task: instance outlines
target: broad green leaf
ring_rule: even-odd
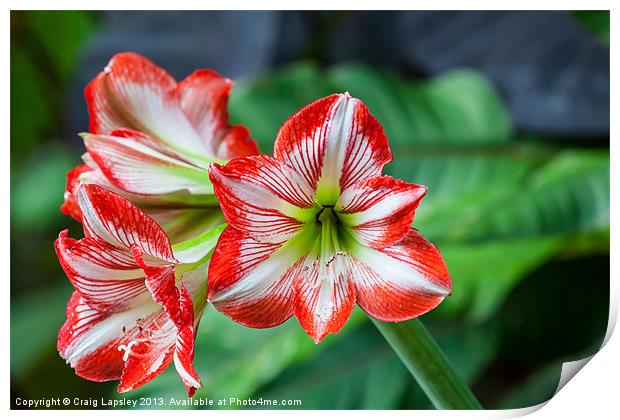
[[[527,237],[547,234],[588,232],[603,229],[609,225],[609,190],[610,186],[609,155],[605,153],[594,153],[569,151],[558,154],[546,165],[534,173],[516,189],[512,190],[510,196],[504,197],[482,208],[477,219],[469,221],[472,226],[466,236],[476,239]]]
[[[466,310],[471,318],[477,320],[485,319],[493,314],[518,281],[535,268],[555,254],[564,246],[565,239],[561,237],[551,237],[527,240],[497,241],[481,244],[453,244],[440,247],[451,274],[453,286],[452,294],[433,312],[438,315],[453,316]]]
[[[446,73],[428,82],[410,83],[388,72],[379,72],[358,64],[340,65],[330,71],[328,77],[337,91],[349,91],[352,96],[361,98],[384,127],[392,148],[400,153],[401,148],[408,152],[412,145],[457,144],[466,144],[470,145],[506,142],[511,132],[511,126],[507,112],[495,90],[484,78],[477,73],[465,70],[457,70]]]
[[[301,63],[283,69],[265,78],[238,83],[232,91],[229,108],[231,121],[237,124],[242,124],[248,127],[252,135],[257,141],[262,153],[271,153],[277,132],[286,119],[304,105],[329,94],[333,92],[316,67],[308,63]]]
[[[247,125],[259,143],[264,153],[269,153],[278,130],[288,117],[305,105],[315,100],[333,93],[348,91],[354,96],[363,99],[384,127],[393,147],[397,150],[411,144],[432,144],[438,141],[453,143],[493,143],[506,141],[511,131],[507,113],[498,96],[486,80],[477,74],[469,71],[461,70],[448,73],[430,82],[411,83],[391,73],[376,71],[358,64],[345,64],[324,72],[307,62],[287,67],[266,78],[240,83],[234,88],[230,103],[231,120]]]
[[[288,369],[272,385],[257,393],[254,398],[298,399],[302,401],[301,409],[316,409],[320,408],[339,409],[387,409],[397,404],[402,397],[411,378],[402,364],[382,338],[369,324],[352,332],[347,339],[321,350],[313,359],[296,365]]]

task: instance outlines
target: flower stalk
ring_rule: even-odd
[[[421,321],[417,318],[405,322],[393,323],[382,322],[371,318],[374,324],[397,354],[433,404],[438,409],[482,409],[481,405],[470,389],[455,372],[444,353]]]

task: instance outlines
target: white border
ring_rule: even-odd
[[[379,5],[388,10],[404,10],[412,8],[421,10],[464,9],[511,10],[515,9],[540,10],[611,10],[612,33],[617,30],[619,20],[613,2],[601,0],[550,2],[528,0],[495,2],[491,1],[457,1],[411,2],[384,0],[380,2],[365,0],[335,2],[323,0],[287,2],[281,1],[242,1],[210,2],[191,0],[177,0],[173,2],[155,3],[151,0],[109,0],[105,1],[57,0],[50,2],[30,0],[18,1],[8,0],[2,28],[4,56],[1,83],[4,98],[1,111],[4,153],[0,155],[2,166],[1,179],[2,196],[3,240],[1,252],[4,284],[7,290],[10,276],[9,261],[9,218],[10,212],[7,199],[10,195],[10,154],[9,150],[10,68],[9,58],[10,44],[10,10],[46,9],[59,10],[99,10],[103,9],[120,10],[156,9],[161,10],[240,9],[258,10],[285,9],[312,10],[334,9],[375,10]],[[302,419],[320,417],[340,418],[351,415],[358,417],[375,416],[388,416],[396,418],[418,419],[433,418],[510,418],[532,413],[530,417],[536,419],[609,418],[618,413],[617,402],[618,398],[617,381],[619,371],[620,339],[612,334],[616,322],[618,310],[618,249],[614,244],[618,239],[618,227],[611,222],[611,304],[609,327],[606,338],[607,344],[560,392],[545,405],[517,410],[464,412],[446,411],[391,411],[387,412],[357,411],[353,413],[338,411],[301,411],[293,413],[289,411],[202,411],[185,411],[181,413],[170,411],[148,411],[147,416],[154,418],[168,418],[170,414],[201,418],[205,417],[231,419],[249,416],[274,419],[289,419],[291,415]],[[4,361],[2,366],[3,380],[2,385],[4,410],[8,410],[10,401],[9,347],[5,344],[1,349]],[[31,411],[11,411],[10,415],[16,418],[57,415],[67,418],[81,418],[86,413],[79,411],[47,412]],[[618,207],[617,184],[620,179],[620,171],[612,164],[611,171],[611,214],[615,214]],[[8,341],[10,327],[9,322],[10,295],[6,289],[3,295],[3,323],[4,327],[3,344]],[[611,117],[611,151],[612,161],[616,160],[618,149],[614,136],[617,132],[617,122]],[[617,43],[611,43],[611,75],[619,74]],[[116,411],[112,415],[123,418],[135,418],[141,412],[131,411]],[[107,418],[111,414],[101,411],[89,411],[86,415],[93,418]],[[611,111],[617,110],[617,96],[611,96]],[[617,92],[617,84],[612,77],[611,92]]]

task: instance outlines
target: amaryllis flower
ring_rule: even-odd
[[[94,183],[121,194],[156,218],[172,236],[176,236],[177,230],[213,221],[219,213],[207,169],[210,162],[225,162],[232,158],[252,155],[259,152],[246,127],[228,125],[227,102],[233,82],[211,70],[198,70],[179,83],[165,71],[147,59],[135,53],[122,53],[114,56],[104,70],[87,87],[85,92],[90,118],[89,132],[82,135],[87,151],[83,158],[85,162],[69,173],[65,201],[61,208],[64,213],[79,219],[80,214],[73,191],[76,185]]]
[[[263,155],[234,159],[224,166],[215,163],[210,166],[210,175],[228,225],[220,237],[209,266],[209,299],[216,308],[243,325],[260,328],[275,326],[295,315],[309,336],[317,342],[342,328],[356,303],[371,316],[382,321],[402,321],[421,315],[438,305],[451,291],[451,281],[444,261],[437,248],[411,227],[415,211],[427,188],[382,175],[383,166],[393,158],[383,129],[361,101],[345,93],[328,96],[305,107],[286,121],[276,138],[273,157]]]
[[[70,238],[66,230],[61,233],[55,244],[59,260],[67,276],[75,288],[67,308],[67,319],[58,336],[58,349],[60,354],[75,370],[79,376],[94,381],[120,380],[119,392],[130,391],[146,383],[162,372],[173,360],[179,375],[190,395],[202,384],[193,366],[195,331],[206,303],[206,265],[200,267],[197,261],[206,252],[186,247],[174,252],[166,234],[156,222],[125,199],[96,185],[82,185],[75,190],[78,205],[81,211],[85,238],[78,240]],[[193,271],[191,265],[181,265],[181,260],[198,264]],[[209,246],[207,239],[199,247]]]

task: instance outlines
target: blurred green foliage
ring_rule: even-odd
[[[608,43],[610,39],[610,11],[594,11],[581,10],[572,13],[574,17],[599,38],[599,39]]]
[[[430,187],[418,211],[413,225],[442,249],[453,279],[453,293],[438,309],[423,317],[458,372],[470,384],[486,408],[504,408],[534,405],[551,397],[557,385],[562,363],[596,352],[606,329],[609,295],[609,154],[607,149],[567,147],[515,131],[501,97],[484,77],[467,69],[455,70],[430,80],[409,80],[389,72],[351,62],[323,70],[312,62],[294,63],[261,78],[239,82],[233,91],[230,108],[232,122],[248,125],[264,153],[270,153],[279,126],[301,106],[330,93],[347,91],[363,100],[384,127],[395,156],[387,171],[394,176]],[[79,226],[59,213],[66,171],[78,163],[79,151],[69,147],[69,139],[61,139],[63,115],[62,98],[79,53],[97,21],[92,15],[80,12],[12,12],[11,75],[11,365],[12,395],[30,398],[76,396],[118,396],[112,383],[96,384],[79,379],[55,352],[55,334],[64,320],[64,307],[71,290],[56,260],[52,244],[59,231],[68,226],[78,235]],[[208,307],[200,327],[196,347],[196,366],[205,384],[197,396],[301,399],[305,408],[430,408],[430,403],[387,344],[358,308],[342,332],[315,346],[293,319],[273,329],[253,330],[240,326]],[[173,367],[155,380],[123,398],[184,396],[184,391]]]

